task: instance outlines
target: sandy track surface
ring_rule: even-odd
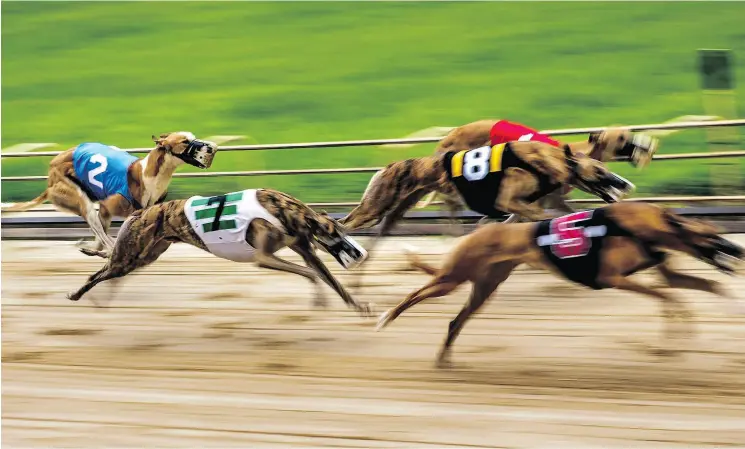
[[[432,362],[448,326],[469,293],[465,286],[449,297],[417,306],[381,333],[372,331],[376,320],[359,318],[328,290],[329,309],[310,309],[313,288],[303,278],[223,261],[189,247],[176,245],[159,262],[123,280],[110,307],[98,308],[85,298],[74,304],[63,297],[101,266],[101,261],[78,254],[69,242],[2,242],[2,434],[4,447],[370,447],[649,448],[745,446],[745,316],[733,314],[728,300],[694,292],[678,291],[696,314],[696,334],[692,339],[663,342],[657,303],[630,293],[583,290],[542,272],[522,269],[509,279],[480,314],[468,324],[454,348],[454,369],[436,370]],[[381,312],[424,283],[425,275],[407,271],[399,249],[403,239],[392,239],[368,262],[371,272],[356,299],[374,301]],[[715,273],[702,264],[680,259],[679,267],[724,282],[733,295],[745,301],[745,281]],[[420,248],[426,260],[438,262],[452,238],[405,239]],[[114,288],[105,282],[91,292],[99,301],[110,297]],[[347,284],[350,278],[326,257],[333,272]],[[679,349],[676,355],[662,350]]]

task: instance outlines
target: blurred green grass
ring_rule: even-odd
[[[250,143],[399,137],[428,126],[453,126],[486,117],[515,119],[540,129],[665,121],[679,115],[703,113],[696,62],[697,48],[733,48],[738,76],[744,74],[745,57],[740,46],[745,39],[744,3],[633,2],[511,3],[451,2],[354,3],[320,2],[2,2],[2,147],[18,143],[51,141],[69,147],[84,141],[99,141],[123,147],[150,146],[150,134],[187,129],[199,135],[244,134]],[[421,145],[411,149],[351,148],[217,154],[212,171],[376,166],[407,157],[429,154],[435,145]],[[283,190],[306,201],[356,200],[370,177],[366,174],[174,179],[169,198],[264,186]],[[640,194],[707,193],[710,165],[721,161],[655,163],[642,173],[622,163],[613,167],[638,185]],[[685,131],[665,140],[661,153],[704,151],[704,131]],[[3,176],[45,174],[49,158],[2,161]],[[39,193],[43,182],[2,183],[3,201],[27,199]]]

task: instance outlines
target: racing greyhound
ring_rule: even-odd
[[[441,268],[436,268],[420,261],[415,255],[409,255],[412,266],[433,276],[430,281],[380,317],[377,328],[381,330],[409,308],[427,299],[447,295],[463,283],[471,281],[473,285],[468,302],[450,324],[447,335],[438,357],[440,367],[449,363],[450,348],[471,315],[478,311],[500,285],[508,278],[515,268],[524,263],[545,268],[557,275],[593,289],[615,288],[640,293],[659,300],[667,323],[666,336],[673,335],[672,325],[678,318],[689,328],[692,315],[686,305],[674,296],[631,280],[628,276],[654,266],[662,276],[667,287],[691,289],[724,295],[722,287],[716,282],[675,271],[666,262],[669,250],[682,252],[712,265],[725,273],[734,273],[736,264],[744,258],[745,249],[719,236],[721,230],[707,222],[685,218],[650,203],[622,202],[597,209],[578,212],[538,223],[490,224],[482,227],[461,240],[449,254]]]
[[[443,154],[450,151],[461,151],[488,145],[496,145],[512,141],[534,141],[543,142],[559,148],[563,143],[524,125],[506,120],[484,119],[450,129],[434,150],[436,155]],[[612,160],[623,160],[640,169],[646,167],[651,161],[659,146],[659,140],[643,133],[634,133],[625,129],[611,127],[599,132],[590,133],[588,139],[567,143],[573,154],[582,153],[604,163]],[[567,204],[564,196],[572,189],[566,188],[547,195],[541,201],[544,208],[552,208],[565,212],[573,211]],[[462,204],[457,197],[445,197],[446,208],[458,210],[462,208]],[[428,206],[434,199],[436,191],[416,205],[418,209]],[[512,216],[509,221],[514,221],[518,217]]]
[[[256,262],[258,266],[297,274],[307,278],[317,287],[315,305],[324,306],[325,300],[317,280],[318,276],[339,294],[346,304],[365,316],[370,313],[370,305],[356,302],[333,276],[315,253],[315,246],[319,246],[336,258],[341,265],[348,269],[362,262],[367,256],[365,250],[349,237],[336,221],[324,213],[317,213],[300,201],[286,194],[272,190],[259,189],[241,191],[213,197],[194,197],[184,200],[173,200],[133,213],[124,223],[119,231],[113,251],[104,267],[90,277],[85,285],[67,297],[75,302],[100,282],[124,276],[136,269],[151,264],[175,242],[185,242],[222,258],[238,262]],[[304,267],[281,259],[273,253],[286,246],[300,255],[309,267]]]
[[[609,171],[603,164],[581,153],[573,154],[567,145],[562,151],[542,142],[510,142],[504,144],[401,161],[390,164],[372,179],[359,205],[339,222],[351,231],[372,226],[383,221],[379,231],[367,248],[370,253],[380,238],[388,233],[410,208],[429,192],[436,191],[449,196],[460,195],[472,210],[493,218],[502,218],[510,213],[536,220],[548,218],[547,213],[536,201],[567,184],[599,196],[607,202],[615,202],[633,190],[633,184]],[[359,286],[362,270],[356,277],[355,284]]]
[[[114,244],[108,232],[112,218],[116,216],[126,218],[136,210],[146,208],[164,200],[173,174],[178,167],[184,163],[204,169],[209,168],[217,150],[217,144],[196,138],[191,132],[176,132],[152,137],[156,147],[143,158],[139,159],[115,147],[98,143],[84,143],[59,154],[50,163],[47,187],[37,198],[2,209],[3,212],[18,212],[30,209],[49,200],[60,210],[73,213],[84,218],[97,238],[92,246],[79,248],[84,254],[93,255],[103,248],[110,252]]]

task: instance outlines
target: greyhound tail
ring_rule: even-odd
[[[9,207],[0,209],[3,212],[20,212],[28,210],[39,205],[43,203],[47,200],[48,196],[48,190],[45,189],[39,196],[34,199],[30,201],[21,203],[17,203]]]
[[[455,127],[444,127],[435,126],[419,130],[408,135],[403,139],[424,138],[441,138],[447,136]],[[403,149],[412,147],[421,143],[404,143],[400,144],[388,144],[382,145],[382,148],[397,149]]]
[[[370,204],[375,202],[373,197],[384,178],[380,178],[389,167],[385,167],[374,174],[369,181],[362,196],[359,204],[348,214],[338,222],[349,230],[355,230],[360,228],[373,226],[382,220],[382,214],[378,214],[373,217],[368,216],[369,209],[371,208]]]
[[[416,252],[415,248],[405,243],[402,247],[404,253],[410,266],[411,267],[432,276],[436,275],[439,269],[431,265],[426,263],[421,260]]]

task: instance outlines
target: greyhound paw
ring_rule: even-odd
[[[374,304],[372,303],[359,303],[357,307],[357,311],[361,314],[360,315],[367,318],[372,316],[374,312]]]
[[[316,280],[313,281],[315,291],[315,295],[313,300],[311,304],[312,308],[317,309],[328,309],[328,300],[323,288],[320,283]]]
[[[326,298],[322,297],[318,298],[318,297],[313,300],[312,304],[312,308],[317,309],[324,309],[322,310],[328,309],[328,302]]]
[[[106,251],[93,249],[91,248],[83,247],[79,249],[81,253],[82,253],[88,256],[97,256],[99,257],[108,259],[110,255],[110,253]]]
[[[66,296],[68,300],[74,301],[78,301],[80,298],[80,296],[75,293],[68,293]]]
[[[402,251],[405,256],[410,268],[415,268],[416,263],[420,263],[420,259],[418,249],[410,245],[402,245]]]
[[[716,281],[711,281],[711,289],[713,294],[723,297],[733,299],[736,297],[727,289],[726,289],[723,283]]]
[[[451,369],[455,368],[453,363],[448,355],[440,355],[436,361],[434,366],[438,369]]]
[[[415,246],[408,244],[402,244],[401,247],[403,253],[408,256],[414,255],[418,254],[419,250]]]
[[[389,310],[380,315],[380,316],[376,325],[375,330],[377,332],[381,331],[384,328],[390,323],[391,319],[391,310]]]

